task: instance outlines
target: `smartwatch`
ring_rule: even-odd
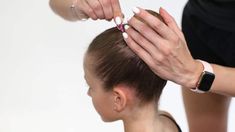
[[[214,74],[212,66],[207,62],[206,61],[198,60],[197,61],[201,62],[204,68],[204,69],[199,78],[199,81],[197,83],[196,88],[192,88],[191,90],[197,93],[203,93],[208,92],[211,88],[212,85],[215,78],[215,74]]]

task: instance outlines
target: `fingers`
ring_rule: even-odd
[[[94,20],[101,19],[105,19],[110,21],[111,19],[112,21],[113,17],[117,25],[121,24],[123,21],[123,14],[122,14],[120,5],[119,0],[78,0],[78,5],[77,5],[82,12],[83,10],[83,12]]]
[[[109,0],[99,0],[101,5],[103,9],[104,15],[106,20],[111,20],[112,19],[114,15],[112,14],[114,14],[113,11],[111,4],[111,1]]]
[[[98,18],[94,11],[93,11],[92,7],[90,7],[88,3],[86,1],[80,0],[82,1],[78,1],[77,4],[78,8],[91,18],[94,20],[97,20]]]
[[[96,15],[99,19],[104,19],[105,17],[102,6],[98,0],[87,0],[88,5],[92,8]]]
[[[150,54],[147,52],[138,44],[129,36],[128,35],[128,34],[124,32],[123,35],[123,37],[127,44],[140,58],[149,66],[150,66],[150,67],[154,65],[153,62],[154,64],[154,62]]]
[[[153,58],[157,59],[162,58],[162,55],[160,54],[159,53],[156,57],[155,55],[160,52],[157,47],[156,47],[143,36],[138,32],[136,31],[132,28],[127,25],[125,25],[125,29],[126,33],[130,36],[130,38],[134,41],[147,52],[148,52],[148,55],[149,53],[152,57]]]
[[[173,37],[175,33],[160,20],[156,17],[152,15],[146,11],[140,8],[135,7],[135,8],[132,9],[135,14],[135,15],[144,20],[144,22],[145,22],[153,29],[163,38],[168,39],[172,39],[172,35]]]
[[[168,26],[169,27],[176,33],[177,33],[178,36],[183,37],[183,33],[182,33],[180,28],[178,26],[176,22],[172,16],[164,9],[161,7],[159,10],[159,12],[165,22]]]
[[[185,40],[182,33],[173,18],[167,12],[160,8],[160,16],[161,14],[165,23],[160,20],[146,11],[140,8],[134,8],[133,11],[136,15],[127,22],[131,26],[124,31],[126,31],[123,35],[124,39],[129,47],[149,66],[152,71],[163,78],[171,80],[175,82],[181,82],[182,78],[178,79],[178,77],[187,72],[192,70],[190,66],[188,66],[190,62],[193,62],[190,53],[187,48]]]
[[[121,10],[121,6],[120,5],[119,0],[111,0],[112,10],[113,8],[113,13],[114,17],[113,15],[116,24],[118,25],[122,23],[123,21],[123,15]]]
[[[157,32],[156,32],[150,27],[145,23],[135,17],[132,17],[129,21],[128,19],[128,24],[130,24],[133,28],[139,32],[147,39],[153,44],[157,47],[162,47],[160,46],[163,40],[162,39]],[[137,38],[132,38],[135,39],[139,39]]]

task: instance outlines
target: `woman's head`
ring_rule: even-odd
[[[85,72],[85,77],[88,83],[88,85],[93,86],[89,89],[88,94],[93,97],[92,93],[96,94],[100,91],[94,91],[98,90],[93,87],[99,87],[98,89],[102,92],[117,94],[129,94],[127,96],[134,96],[142,104],[148,103],[154,101],[158,101],[163,88],[167,81],[162,79],[152,72],[150,68],[127,46],[123,38],[122,33],[115,26],[105,31],[97,36],[91,43],[88,48],[85,58],[84,66]],[[113,107],[117,107],[119,106],[112,105],[112,99],[107,96],[101,96],[97,97],[94,97],[93,102],[97,110],[101,114],[98,109],[102,106],[96,106],[97,105],[106,105],[104,104],[98,104],[100,103],[95,101],[100,100],[104,100],[109,106]],[[123,91],[117,91],[121,89]],[[111,100],[110,102],[107,100]]]

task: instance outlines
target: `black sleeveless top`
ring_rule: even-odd
[[[218,28],[223,29],[229,31],[235,31],[235,0],[189,0],[189,1],[186,6],[187,10],[188,11],[202,20],[207,23]]]

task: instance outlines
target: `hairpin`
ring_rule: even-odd
[[[122,31],[120,32],[125,32],[124,25],[125,24],[121,24],[117,25],[118,30]]]

